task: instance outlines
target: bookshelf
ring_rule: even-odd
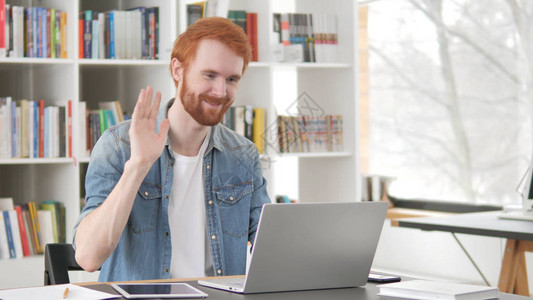
[[[90,159],[79,149],[77,104],[81,101],[86,102],[88,108],[97,108],[98,102],[120,100],[124,111],[132,111],[140,89],[149,85],[160,91],[164,102],[174,96],[175,88],[169,74],[168,66],[171,48],[177,35],[186,29],[186,5],[197,1],[188,0],[174,1],[142,0],[89,0],[67,1],[51,0],[29,1],[6,0],[7,5],[38,6],[59,9],[68,12],[68,58],[0,58],[0,96],[10,96],[14,99],[44,99],[47,105],[64,105],[68,99],[73,102],[73,158],[17,158],[0,160],[0,196],[11,197],[18,203],[32,201],[57,200],[66,206],[67,241],[72,241],[72,228],[79,214],[83,172]],[[357,140],[358,124],[356,47],[357,43],[357,4],[350,0],[300,0],[296,1],[276,0],[229,0],[229,9],[258,12],[258,62],[251,62],[241,83],[234,105],[249,105],[266,109],[265,126],[276,123],[276,112],[281,113],[304,92],[311,96],[326,113],[343,115],[343,152],[279,154],[273,147],[265,147],[274,165],[265,168],[264,175],[269,182],[269,194],[273,200],[276,194],[275,177],[286,156],[298,160],[297,174],[300,200],[304,202],[345,201],[357,201],[360,184]],[[125,10],[138,6],[159,7],[159,60],[93,59],[78,58],[78,23],[79,13],[88,9],[98,11]],[[337,18],[338,38],[338,56],[336,62],[320,63],[287,63],[275,61],[270,47],[276,37],[271,31],[273,19],[272,14],[288,12],[336,14]],[[0,260],[0,288],[42,285],[43,256],[31,256],[18,259]],[[29,270],[37,276],[27,276]]]

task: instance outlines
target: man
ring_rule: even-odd
[[[258,153],[254,144],[218,123],[233,102],[240,80],[247,66],[251,51],[245,34],[240,28],[224,18],[206,18],[198,21],[179,36],[174,45],[170,67],[177,89],[176,97],[164,108],[158,111],[161,95],[157,92],[152,102],[153,91],[150,87],[140,92],[131,120],[122,123],[105,132],[94,147],[86,177],[86,204],[76,224],[74,241],[77,262],[87,271],[94,271],[101,267],[99,281],[115,281],[245,274],[247,242],[253,242],[262,205],[270,201],[266,191],[266,182],[261,173]]]

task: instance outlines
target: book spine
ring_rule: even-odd
[[[49,46],[50,44],[49,51],[49,57],[54,58],[56,58],[56,10],[54,9],[49,9],[49,26],[50,30],[49,39]]]
[[[67,35],[68,31],[67,22],[67,16],[68,18],[67,12],[62,11],[60,14],[60,29],[61,43],[60,41],[61,47],[61,53],[60,57],[63,58],[67,58],[68,56],[68,52]]]
[[[150,53],[149,55],[150,59],[155,59],[155,14],[155,10],[153,7],[149,9],[149,47]]]
[[[31,8],[24,8],[26,17],[25,24],[26,22],[26,44],[25,42],[26,57],[34,57],[33,46],[33,21],[32,23],[33,17],[33,9]]]
[[[12,233],[16,259],[17,258],[20,258],[24,256],[23,254],[21,237],[17,214],[18,213],[14,210],[9,210],[8,213],[10,220],[10,222]]]
[[[12,148],[11,157],[17,157],[17,129],[16,108],[16,104],[13,100],[13,102],[11,102],[11,144]]]
[[[94,20],[94,19],[91,21],[92,25],[92,39],[91,44],[92,50],[91,57],[94,59],[98,59],[99,57],[98,50],[99,52],[99,29],[98,20]]]
[[[78,54],[80,59],[86,58],[85,57],[84,52],[85,54],[84,45],[84,30],[85,22],[83,18],[82,20],[82,16],[80,12],[80,18],[78,21],[78,31],[79,35],[78,46]]]
[[[29,204],[27,203],[23,205],[22,206],[22,213],[26,230],[26,233],[31,254],[37,254],[36,241],[36,237],[35,233],[33,229],[33,224],[31,220],[29,209]]]
[[[7,55],[6,42],[6,5],[5,0],[0,0],[0,58],[6,57]]]
[[[0,257],[1,259],[5,259],[10,258],[10,253],[9,246],[7,238],[7,234],[6,229],[4,217],[3,213],[0,212]]]
[[[100,136],[104,133],[107,128],[106,126],[107,124],[105,110],[101,109],[98,110],[99,122],[99,136]]]
[[[68,157],[68,153],[67,144],[68,146],[67,137],[68,126],[67,119],[67,110],[65,106],[59,106],[61,107],[57,107],[58,115],[57,117],[58,133],[54,135],[54,136],[58,138],[59,149],[58,150],[58,157]]]
[[[101,59],[105,59],[106,57],[106,39],[105,26],[106,22],[104,13],[98,13],[98,46],[99,44],[98,51],[98,58]]]
[[[39,221],[38,220],[36,207],[34,202],[30,202],[29,205],[29,209],[30,215],[32,222],[33,229],[35,233],[36,243],[36,249],[38,254],[42,253],[43,251],[42,247],[41,246],[41,237]]]
[[[92,12],[91,10],[87,10],[85,11],[84,34],[84,58],[92,58]]]
[[[66,126],[67,132],[66,130],[67,157],[73,157],[73,136],[72,115],[72,100],[68,100],[67,102],[66,121]]]
[[[253,111],[254,116],[253,119],[253,134],[252,139],[257,148],[259,153],[262,154],[264,153],[264,141],[265,119],[265,110],[262,108],[254,108]]]
[[[55,14],[54,21],[55,19],[54,31],[54,35],[55,53],[55,57],[60,59],[61,55],[61,11],[57,10],[55,10]]]
[[[43,20],[45,25],[45,30],[44,47],[45,56],[43,57],[50,58],[51,58],[51,9],[44,9],[45,14],[46,18]]]
[[[34,101],[28,101],[27,119],[27,127],[28,132],[27,141],[28,157],[30,158],[34,158],[34,145],[33,147],[35,131],[34,130],[34,123],[33,125],[34,119],[33,117],[34,113]]]
[[[18,205],[15,207],[15,211],[16,211],[19,228],[20,233],[23,256],[27,256],[31,255],[31,251],[29,245],[27,236],[26,227],[24,221],[22,207]]]
[[[113,11],[109,13],[109,23],[110,39],[109,44],[110,42],[110,58],[113,59],[117,58],[115,51],[115,35],[116,31],[115,24],[115,11]]]
[[[44,158],[44,141],[45,137],[44,132],[44,100],[40,100],[38,101],[39,113],[38,122],[39,142],[39,156],[40,158]]]
[[[154,11],[155,17],[154,15],[155,21],[154,19],[155,25],[154,23],[155,28],[155,32],[154,51],[155,56],[154,57],[155,59],[159,59],[159,7],[154,7]]]
[[[32,23],[33,33],[32,37],[33,43],[33,52],[34,56],[32,57],[39,57],[38,47],[39,39],[40,34],[39,33],[38,29],[39,11],[38,7],[32,7]]]
[[[14,242],[11,225],[9,213],[8,211],[3,211],[4,222],[5,226],[6,233],[9,249],[9,257],[12,258],[16,258],[16,255]]]

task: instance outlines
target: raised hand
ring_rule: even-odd
[[[169,123],[168,119],[164,119],[160,124],[159,133],[155,132],[156,123],[161,97],[160,91],[156,92],[155,97],[152,102],[153,89],[149,85],[146,89],[141,89],[132,117],[131,126],[129,132],[131,147],[131,154],[130,161],[149,167],[159,158],[163,150],[167,140],[167,136],[169,128]]]

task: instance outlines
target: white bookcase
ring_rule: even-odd
[[[64,105],[69,98],[73,103],[73,144],[74,158],[38,159],[0,159],[0,196],[13,197],[16,203],[50,200],[60,201],[66,206],[67,242],[72,241],[72,228],[79,214],[84,164],[88,164],[88,157],[79,156],[77,103],[84,100],[89,108],[96,108],[99,101],[120,100],[125,111],[132,111],[140,89],[150,85],[161,92],[164,101],[174,96],[175,89],[168,70],[170,52],[177,34],[185,30],[186,4],[198,1],[120,0],[93,0],[63,1],[59,0],[19,1],[6,0],[9,5],[38,6],[60,9],[68,12],[68,59],[10,58],[0,59],[0,96],[10,96],[14,99],[44,99],[46,104]],[[259,62],[252,62],[241,82],[235,105],[245,104],[265,108],[267,127],[276,121],[276,112],[281,113],[305,91],[328,114],[343,114],[343,153],[313,153],[280,155],[270,147],[266,147],[272,164],[265,167],[264,174],[269,182],[269,192],[272,200],[276,194],[276,172],[288,172],[282,169],[285,159],[298,159],[297,169],[292,170],[299,193],[298,197],[302,202],[355,201],[359,199],[358,125],[357,84],[357,13],[356,0],[302,0],[298,1],[276,0],[229,0],[229,9],[239,9],[258,13],[258,34]],[[133,8],[137,6],[159,6],[159,60],[107,60],[78,58],[78,13],[88,9],[99,11]],[[271,31],[274,12],[327,13],[337,15],[339,50],[338,62],[325,64],[313,63],[284,63],[274,62],[270,53],[274,39]],[[43,285],[44,261],[42,255],[17,259],[0,260],[0,288]]]

